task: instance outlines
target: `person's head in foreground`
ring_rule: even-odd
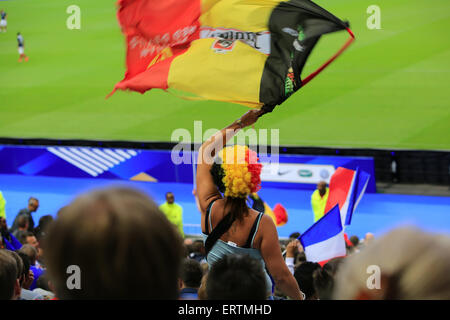
[[[76,199],[61,212],[50,228],[44,243],[46,253],[48,272],[59,299],[176,299],[178,295],[178,275],[183,252],[182,241],[174,227],[148,196],[132,188],[117,187],[102,189],[82,195]],[[79,272],[79,283],[77,284],[77,268]],[[71,284],[71,290],[66,283]]]
[[[313,282],[313,272],[321,268],[318,263],[308,262],[304,262],[295,268],[294,276],[302,291],[305,295],[305,300],[313,300],[317,299],[317,297]]]
[[[180,270],[179,282],[180,294],[180,298],[184,299],[189,298],[197,299],[197,292],[200,286],[203,275],[203,270],[199,262],[196,260],[188,258],[185,258],[182,262]]]
[[[20,286],[18,277],[19,273],[16,261],[12,255],[8,251],[4,249],[0,249],[0,300],[16,300],[20,295]]]
[[[425,299],[450,299],[450,240],[448,236],[427,233],[419,229],[404,227],[392,231],[376,240],[358,253],[346,258],[336,274],[336,285],[334,295],[335,299],[420,300]]]
[[[236,145],[223,148],[215,158],[210,171],[214,182],[218,189],[224,196],[227,208],[229,205],[229,210],[237,219],[241,219],[248,213],[248,209],[246,201],[249,195],[260,190],[261,181],[260,176],[262,168],[262,164],[258,163],[258,158],[256,152],[243,145]]]
[[[261,264],[258,260],[254,259],[247,255],[229,255],[224,257],[213,265],[210,270],[206,282],[206,294],[208,300],[263,300],[267,298],[267,294],[265,276]]]
[[[317,298],[321,300],[331,300],[334,288],[335,282],[335,276],[340,265],[341,265],[345,258],[341,257],[336,258],[332,259],[326,263],[323,267],[318,269],[314,271],[313,276],[313,283]]]

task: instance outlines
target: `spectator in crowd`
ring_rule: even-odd
[[[6,249],[13,250],[18,250],[23,245],[8,231],[6,219],[2,217],[0,217],[0,232],[2,240],[3,245]]]
[[[179,294],[178,279],[183,252],[183,242],[175,228],[147,195],[131,188],[118,187],[99,190],[85,194],[77,198],[59,214],[57,219],[52,224],[43,243],[46,258],[48,274],[55,288],[56,297],[60,299],[177,299]],[[71,290],[66,286],[68,274],[67,268],[72,265],[80,267],[79,289],[75,280],[73,284],[76,288]],[[73,275],[76,280],[76,269]]]
[[[367,233],[366,234],[364,240],[364,245],[366,246],[370,244],[372,241],[373,243],[374,237],[375,236],[371,233],[369,232]]]
[[[198,299],[201,300],[208,300],[206,290],[206,286],[209,270],[210,269],[205,271],[204,269],[203,275],[200,286],[198,292]]]
[[[303,262],[295,269],[294,276],[305,295],[305,300],[313,300],[317,299],[317,295],[314,287],[313,278],[313,273],[322,267],[317,263],[309,262]]]
[[[289,242],[294,241],[292,240],[297,240],[301,235],[301,233],[299,232],[294,232],[290,234],[289,237]]]
[[[11,239],[11,235],[9,231],[8,231],[6,219],[4,217],[0,217],[0,231],[2,239],[5,238],[7,239],[5,240],[9,240]]]
[[[13,232],[17,229],[18,229],[18,218],[22,215],[26,216],[27,217],[29,222],[28,225],[28,231],[32,232],[34,229],[35,224],[32,215],[32,213],[37,211],[39,207],[39,202],[38,198],[30,197],[28,201],[28,205],[27,208],[21,209],[17,215],[14,221],[10,231]]]
[[[23,236],[30,231],[28,231],[29,225],[29,221],[28,217],[24,215],[20,215],[17,219],[17,229],[12,232],[12,235],[17,239],[22,239]]]
[[[181,236],[184,237],[183,224],[183,210],[181,206],[179,204],[175,203],[175,198],[173,193],[171,192],[167,192],[166,195],[166,202],[161,205],[160,205],[159,209],[164,213],[169,220],[171,222],[175,225],[180,233]]]
[[[21,286],[22,286],[20,298],[22,300],[43,300],[43,297],[37,293],[34,292],[30,290],[30,287],[34,280],[34,276],[31,270],[30,269],[30,262],[28,256],[24,253],[19,251],[17,254],[18,254],[22,261],[23,265]]]
[[[350,240],[350,241],[356,249],[357,246],[358,248],[359,243],[359,239],[358,236],[354,235],[352,236],[351,236],[349,240]]]
[[[1,191],[0,192],[0,218],[2,218],[6,219],[6,213],[5,208],[6,204],[6,200],[5,200],[3,195]]]
[[[206,293],[208,300],[262,300],[267,299],[267,291],[264,271],[259,261],[247,255],[227,255],[214,263],[210,270],[206,283]]]
[[[333,295],[335,299],[402,300],[443,299],[450,300],[450,278],[448,270],[450,270],[450,240],[449,236],[431,234],[412,227],[404,227],[393,230],[381,238],[376,240],[358,253],[346,258],[340,267],[336,275],[336,287]]]
[[[195,240],[191,246],[192,250],[193,251],[189,254],[189,258],[196,260],[200,263],[206,262],[205,252],[205,248],[202,240]]]
[[[320,181],[317,186],[317,188],[313,193],[311,197],[311,204],[314,215],[314,222],[318,221],[324,214],[326,204],[328,199],[329,193],[329,189],[327,186],[325,181]]]
[[[34,290],[36,287],[37,280],[38,280],[40,276],[44,273],[44,270],[36,266],[38,252],[36,248],[33,246],[29,244],[24,244],[20,250],[18,251],[27,255],[29,259],[30,265],[30,270],[32,271],[34,280],[33,281],[29,288],[30,290]]]
[[[18,277],[19,273],[16,260],[8,252],[8,250],[2,249],[0,251],[0,300],[16,300],[20,297],[20,293],[21,289]]]
[[[288,243],[286,247],[286,254],[285,261],[292,275],[294,272],[295,266],[302,262],[306,261],[304,254],[302,245],[301,245],[299,240],[295,239]]]
[[[344,257],[339,257],[330,260],[321,268],[314,271],[313,276],[313,282],[315,291],[318,299],[323,300],[331,300],[335,282],[335,276],[339,267],[343,261]]]
[[[53,221],[54,220],[52,216],[50,215],[44,215],[39,219],[39,223],[37,227],[34,230],[34,234],[35,234],[38,241],[40,241],[44,238],[45,238],[48,228]]]
[[[47,274],[45,274],[45,273],[40,276],[38,280],[37,279],[36,288],[32,291],[43,296],[44,300],[51,300],[55,298],[53,291],[54,290],[50,281]]]
[[[180,299],[185,300],[198,300],[198,290],[201,284],[203,273],[200,263],[198,261],[191,259],[184,259],[182,263],[179,281],[180,291]]]
[[[26,244],[28,244],[36,248],[36,251],[39,247],[39,243],[36,238],[36,237],[33,232],[26,231],[28,232],[23,233],[21,237],[19,240],[23,245]]]
[[[286,265],[283,258],[278,238],[276,227],[271,217],[258,212],[248,207],[246,201],[250,194],[258,191],[260,187],[260,180],[261,164],[257,163],[256,153],[243,146],[236,146],[223,148],[227,141],[232,138],[239,130],[255,123],[261,113],[259,110],[250,110],[237,121],[215,134],[200,147],[197,169],[197,183],[196,192],[201,210],[201,226],[205,243],[206,256],[210,267],[226,255],[241,254],[246,254],[250,255],[258,260],[263,270],[267,267],[276,284],[285,294],[293,299],[301,299],[302,297],[299,287]],[[263,271],[265,275],[267,294],[270,295],[272,291],[272,284],[267,272]]]

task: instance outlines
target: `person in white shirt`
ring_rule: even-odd
[[[7,13],[2,9],[0,12],[0,32],[2,32],[6,33],[7,29],[7,22],[6,17],[7,19]]]

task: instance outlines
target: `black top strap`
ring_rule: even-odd
[[[244,248],[251,248],[252,242],[252,240],[254,236],[257,231],[258,224],[263,214],[261,211],[255,220],[253,225],[250,231],[249,235],[245,244],[243,247]]]
[[[217,241],[223,234],[227,232],[235,220],[234,216],[233,218],[231,214],[232,213],[228,213],[218,224],[211,232],[208,236],[205,242],[205,249],[206,255],[207,257],[209,252]]]

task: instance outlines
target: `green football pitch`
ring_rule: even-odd
[[[211,101],[186,101],[159,90],[152,90],[143,95],[132,92],[118,92],[106,101],[105,97],[124,75],[125,43],[116,19],[115,0],[21,0],[17,1],[0,1],[0,5],[8,14],[8,33],[0,33],[0,137],[150,141],[170,141],[172,132],[179,127],[193,131],[195,120],[203,120],[203,129],[224,127],[247,110],[244,106]],[[321,74],[271,113],[261,118],[255,128],[278,129],[281,145],[450,150],[450,0],[339,0],[318,0],[316,2],[343,20],[349,20],[357,39],[351,47]],[[342,32],[324,36],[314,50],[303,75],[315,69],[331,56],[345,41],[348,35]],[[74,4],[81,8],[81,30],[70,30],[66,27],[67,7]],[[381,10],[381,29],[370,30],[367,26],[367,8],[375,3]],[[22,32],[29,61],[18,63],[16,32]]]

